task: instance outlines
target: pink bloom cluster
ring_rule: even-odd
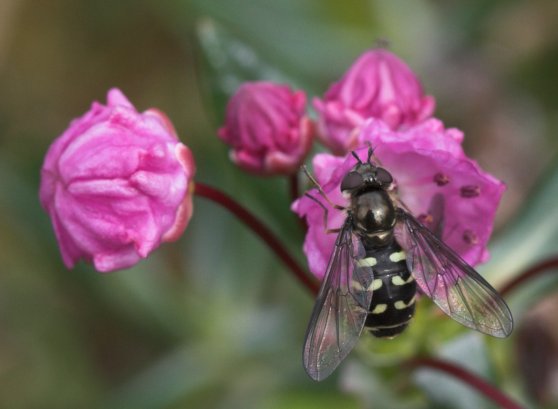
[[[464,154],[461,144],[464,135],[456,129],[446,129],[439,120],[432,118],[435,106],[434,97],[425,95],[419,81],[407,65],[392,53],[383,49],[371,49],[362,54],[339,80],[330,86],[323,98],[315,98],[313,104],[316,110],[318,138],[333,154],[318,154],[314,160],[314,172],[323,189],[335,203],[345,205],[346,201],[339,189],[342,177],[355,165],[355,159],[348,153],[369,144],[375,148],[375,156],[394,177],[400,201],[427,225],[432,197],[442,195],[444,199],[444,219],[442,239],[468,262],[474,265],[488,259],[486,245],[491,232],[496,210],[505,186],[486,172]],[[304,114],[305,96],[301,91],[292,92],[286,86],[266,82],[244,84],[231,99],[227,108],[226,124],[219,132],[219,136],[232,147],[231,158],[242,168],[261,174],[289,174],[295,172],[309,150],[311,139],[311,123]],[[309,227],[304,246],[313,273],[319,277],[323,275],[336,238],[326,234],[323,222],[323,209],[308,197],[302,197],[293,204],[293,210],[306,219]],[[333,228],[341,226],[344,216],[342,212],[330,209],[328,227]]]
[[[364,146],[356,151],[362,161],[366,160],[369,142],[375,149],[374,156],[393,176],[396,182],[398,197],[419,220],[428,218],[429,206],[434,195],[441,194],[445,200],[445,218],[442,235],[443,241],[456,251],[468,264],[475,265],[486,260],[488,256],[486,246],[491,233],[496,210],[505,188],[504,184],[482,170],[477,163],[466,156],[461,148],[462,133],[455,129],[446,129],[439,120],[431,119],[415,127],[402,131],[392,131],[382,120],[369,119],[358,134],[358,146]],[[304,249],[309,261],[310,269],[317,277],[322,278],[334,245],[335,235],[326,233],[323,220],[324,211],[316,202],[305,196],[293,203],[292,209],[301,217],[305,217],[309,226],[304,245]],[[313,163],[315,176],[325,192],[333,203],[345,206],[349,203],[340,190],[341,179],[357,164],[353,155],[341,157],[323,153],[315,156]],[[328,228],[340,227],[345,217],[344,213],[333,209],[327,202],[322,201],[328,208]],[[314,189],[312,196],[319,198],[318,192]]]
[[[314,98],[314,106],[318,115],[318,136],[321,142],[334,153],[343,156],[358,145],[358,129],[368,117],[381,119],[392,129],[403,129],[417,124],[432,116],[436,101],[430,96],[425,96],[420,83],[408,66],[392,53],[382,49],[372,49],[361,55],[339,81],[333,84],[322,99]],[[261,175],[287,175],[295,173],[309,152],[316,127],[306,114],[306,97],[303,91],[294,91],[284,85],[261,81],[244,83],[234,94],[227,105],[225,124],[218,130],[218,136],[231,147],[230,155],[233,162],[245,170]]]
[[[129,267],[158,247],[161,242],[177,239],[186,227],[192,214],[192,198],[191,189],[195,168],[193,157],[189,149],[179,141],[171,123],[163,113],[152,108],[140,114],[117,88],[108,92],[108,102],[106,106],[96,103],[83,116],[72,121],[68,129],[50,146],[41,171],[40,202],[50,215],[65,265],[70,269],[80,259],[93,262],[98,271],[106,272]]]
[[[245,170],[259,174],[268,175],[291,174],[296,172],[305,158],[311,146],[313,135],[313,124],[305,114],[306,96],[302,91],[292,91],[288,86],[266,82],[252,82],[243,84],[237,91],[230,100],[227,107],[225,125],[218,132],[218,136],[232,148],[230,155],[233,162]]]
[[[319,115],[319,139],[337,155],[319,154],[313,160],[315,176],[325,192],[334,203],[344,206],[348,204],[340,189],[341,179],[354,167],[356,160],[348,151],[355,150],[362,160],[366,160],[367,145],[374,147],[374,156],[394,177],[399,199],[418,219],[426,223],[433,218],[429,213],[432,199],[441,195],[444,199],[442,240],[452,248],[469,264],[475,265],[488,259],[487,243],[491,233],[496,211],[505,187],[503,183],[481,169],[476,162],[466,156],[461,145],[463,134],[457,129],[446,129],[440,120],[431,118],[435,105],[434,98],[425,95],[418,80],[404,63],[388,51],[376,49],[365,52],[350,68],[339,81],[332,85],[323,99],[314,99],[314,105]],[[293,203],[293,211],[306,219],[309,226],[304,245],[311,271],[319,278],[323,277],[335,240],[334,235],[326,234],[323,219],[324,211],[316,202],[305,196]],[[336,210],[325,201],[321,201],[328,208],[328,228],[341,227],[345,214]],[[314,190],[313,197],[319,197]]]

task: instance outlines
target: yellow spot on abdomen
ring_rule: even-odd
[[[392,277],[392,284],[397,286],[401,286],[412,282],[414,279],[412,275],[411,274],[407,280],[403,280],[402,276],[396,275]]]
[[[390,261],[394,262],[398,262],[406,259],[406,253],[403,251],[398,251],[400,252],[395,252],[390,255],[389,257]]]
[[[381,279],[374,279],[372,285],[372,290],[377,290],[382,287],[383,283]]]
[[[376,265],[378,263],[377,262],[376,258],[372,257],[366,257],[368,258],[361,259],[357,261],[357,267],[372,267]]]
[[[405,301],[400,300],[394,303],[394,307],[398,310],[401,310],[406,308],[409,307],[415,303],[415,297],[414,297],[407,303],[403,302]]]
[[[375,291],[382,287],[383,283],[381,279],[374,279],[368,286],[365,291]],[[364,291],[365,289],[362,285],[362,284],[355,280],[351,280],[351,287],[356,290],[359,291]]]
[[[380,314],[386,311],[387,307],[387,304],[377,304],[374,309],[374,310],[370,312],[373,314]]]

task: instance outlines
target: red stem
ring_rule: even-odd
[[[507,409],[524,409],[524,408],[512,400],[498,389],[475,374],[468,371],[461,367],[446,361],[432,358],[413,358],[406,364],[412,368],[419,367],[427,367],[439,370],[448,374],[462,381],[472,387],[497,404],[499,407]]]
[[[297,199],[299,198],[299,187],[298,172],[297,172],[289,176],[289,191],[291,199],[293,202]]]
[[[558,257],[554,257],[538,263],[532,266],[528,269],[513,279],[501,288],[499,292],[502,296],[512,291],[525,282],[531,279],[548,270],[554,269],[558,269]]]
[[[195,193],[200,196],[219,204],[228,210],[243,222],[266,243],[294,274],[297,279],[313,293],[317,294],[319,287],[319,283],[307,274],[290,255],[282,244],[270,230],[256,217],[228,195],[210,186],[198,182],[195,186]],[[496,388],[481,378],[463,368],[446,361],[430,358],[414,358],[406,364],[412,368],[423,366],[443,371],[466,383],[505,409],[524,409]],[[509,283],[500,291],[503,294],[529,278],[549,268],[558,267],[558,257],[535,266]],[[291,196],[294,191],[294,185],[291,178]]]
[[[289,268],[299,281],[309,289],[313,294],[317,294],[319,287],[319,283],[304,270],[288,252],[281,242],[277,238],[262,222],[246,209],[228,195],[212,187],[196,181],[194,193],[201,197],[208,199],[224,207],[239,219],[246,225],[268,245],[271,249],[284,263]]]
[[[289,192],[292,202],[298,199],[300,195],[299,190],[299,185],[298,172],[293,174],[288,178],[289,182]],[[308,229],[308,226],[304,218],[297,217],[297,221],[300,226],[305,233]]]

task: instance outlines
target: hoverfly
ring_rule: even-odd
[[[428,228],[414,217],[394,196],[393,177],[388,171],[372,162],[373,149],[369,147],[367,161],[363,163],[356,153],[352,153],[358,163],[344,177],[340,187],[343,194],[351,199],[346,209],[346,218],[338,234],[310,320],[305,337],[303,360],[305,370],[312,379],[320,381],[330,375],[354,347],[365,327],[375,337],[394,338],[406,328],[414,313],[417,288],[433,300],[444,313],[463,325],[489,335],[504,338],[512,332],[513,320],[508,306],[492,286],[434,233],[441,229]],[[439,214],[443,212],[442,195],[432,201]],[[325,199],[329,200],[317,182],[307,173]],[[323,208],[327,220],[327,208],[316,198],[306,193]]]

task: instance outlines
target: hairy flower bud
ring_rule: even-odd
[[[383,49],[371,49],[360,56],[338,82],[332,84],[323,99],[314,98],[314,106],[319,115],[318,128],[318,137],[334,154],[343,155],[356,146],[357,128],[363,124],[366,119],[371,118],[381,119],[392,129],[399,129],[418,124],[432,115],[435,105],[434,97],[425,96],[419,81],[407,65],[392,53]]]
[[[110,89],[106,106],[94,102],[88,112],[71,122],[69,127],[49,148],[41,171],[40,202],[51,218],[65,265],[71,269],[80,258],[92,262],[98,271],[105,272],[130,267],[146,256],[163,242],[177,239],[183,232],[192,214],[192,194],[190,189],[196,166],[189,148],[180,143],[171,123],[163,113],[152,108],[140,114],[118,89]]]
[[[289,87],[269,82],[250,82],[242,85],[230,100],[227,107],[225,124],[218,132],[218,136],[232,148],[230,154],[232,161],[245,170],[258,174],[271,175],[290,174],[295,172],[303,161],[311,146],[313,134],[313,124],[305,114],[306,97],[302,91],[292,91]]]

